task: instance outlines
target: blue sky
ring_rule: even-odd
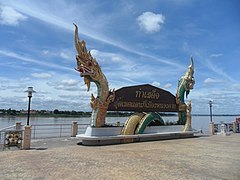
[[[99,63],[108,80],[111,89],[126,86],[145,84],[151,84],[169,91],[176,95],[178,79],[184,74],[189,64],[189,59],[192,54],[195,65],[195,76],[196,84],[189,96],[192,102],[193,113],[204,114],[209,113],[208,101],[213,99],[213,112],[219,114],[240,114],[240,108],[240,28],[240,2],[236,0],[167,0],[121,0],[116,1],[106,0],[76,0],[20,1],[0,0],[0,108],[27,109],[27,96],[24,92],[28,86],[33,86],[37,93],[33,95],[32,104],[33,109],[90,111],[89,101],[91,93],[96,93],[96,87],[91,85],[91,92],[87,92],[87,89],[78,73],[74,69],[76,65],[75,57],[77,53],[74,46],[74,22],[79,26],[79,37],[85,40],[88,48]]]

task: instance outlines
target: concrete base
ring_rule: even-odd
[[[186,138],[190,138],[194,137],[194,132],[188,131],[190,132],[174,132],[164,133],[146,134],[128,135],[111,136],[93,137],[86,137],[82,138],[82,145],[90,146],[109,145],[120,144],[138,142],[154,141],[165,140],[175,139]]]
[[[85,134],[80,134],[75,137],[86,137],[101,136],[116,136],[121,134],[122,127],[102,127],[100,128],[90,127],[91,126],[87,127],[86,132],[85,130]]]
[[[147,126],[144,132],[144,134],[158,133],[173,132],[178,132],[183,131],[184,127],[183,125],[173,125],[169,126]]]
[[[124,143],[141,142],[149,141],[164,140],[183,138],[189,138],[193,137],[196,132],[192,131],[189,131],[183,132],[183,126],[151,126],[147,127],[144,134],[128,135],[120,135],[121,133],[122,127],[104,127],[100,128],[88,127],[85,132],[85,134],[80,134],[75,137],[80,138],[82,139],[82,144],[85,145],[90,146],[105,145],[120,144]]]
[[[75,136],[79,138],[86,137],[93,137],[110,136],[119,136],[121,133],[123,127],[115,126],[117,127],[104,127],[98,128],[88,126],[84,134],[79,134]],[[149,126],[145,128],[144,134],[160,133],[169,132],[180,132],[183,130],[184,126],[180,125],[177,125],[173,126]]]

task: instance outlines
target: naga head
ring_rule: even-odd
[[[98,81],[101,74],[102,74],[101,69],[99,65],[96,60],[92,57],[91,53],[87,50],[86,45],[84,40],[80,41],[78,35],[78,28],[76,24],[74,24],[75,26],[75,36],[74,36],[76,51],[77,49],[78,54],[76,57],[77,63],[77,67],[74,69],[80,72],[80,77],[84,77],[84,81],[87,86],[89,92],[90,86],[90,82],[95,81],[93,82],[97,82]]]
[[[190,60],[190,64],[188,68],[188,69],[183,77],[183,78],[185,81],[184,87],[185,87],[186,92],[186,96],[188,95],[191,89],[193,89],[195,83],[194,74],[193,76],[194,72],[194,66],[193,59],[192,56]]]

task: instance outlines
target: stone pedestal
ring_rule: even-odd
[[[209,131],[211,135],[214,135],[215,134],[214,123],[212,121],[209,125]]]
[[[23,142],[23,149],[25,150],[30,149],[31,145],[31,126],[25,126],[24,129],[25,127],[24,131]]]
[[[78,132],[78,125],[76,121],[73,121],[72,124],[71,133],[71,137],[76,137],[76,136]]]
[[[236,122],[233,122],[233,133],[236,133],[237,131],[237,126]]]
[[[226,129],[226,125],[225,124],[221,124],[221,133],[222,135],[226,135],[226,131],[227,133]]]

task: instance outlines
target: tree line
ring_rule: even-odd
[[[56,109],[52,111],[46,110],[31,110],[30,112],[31,116],[67,116],[91,116],[91,112],[78,111],[70,110],[72,111],[64,110],[60,110]],[[0,109],[0,116],[27,116],[28,112],[27,110],[17,110],[9,108],[10,109]],[[131,112],[108,112],[107,116],[128,116],[132,114]]]

